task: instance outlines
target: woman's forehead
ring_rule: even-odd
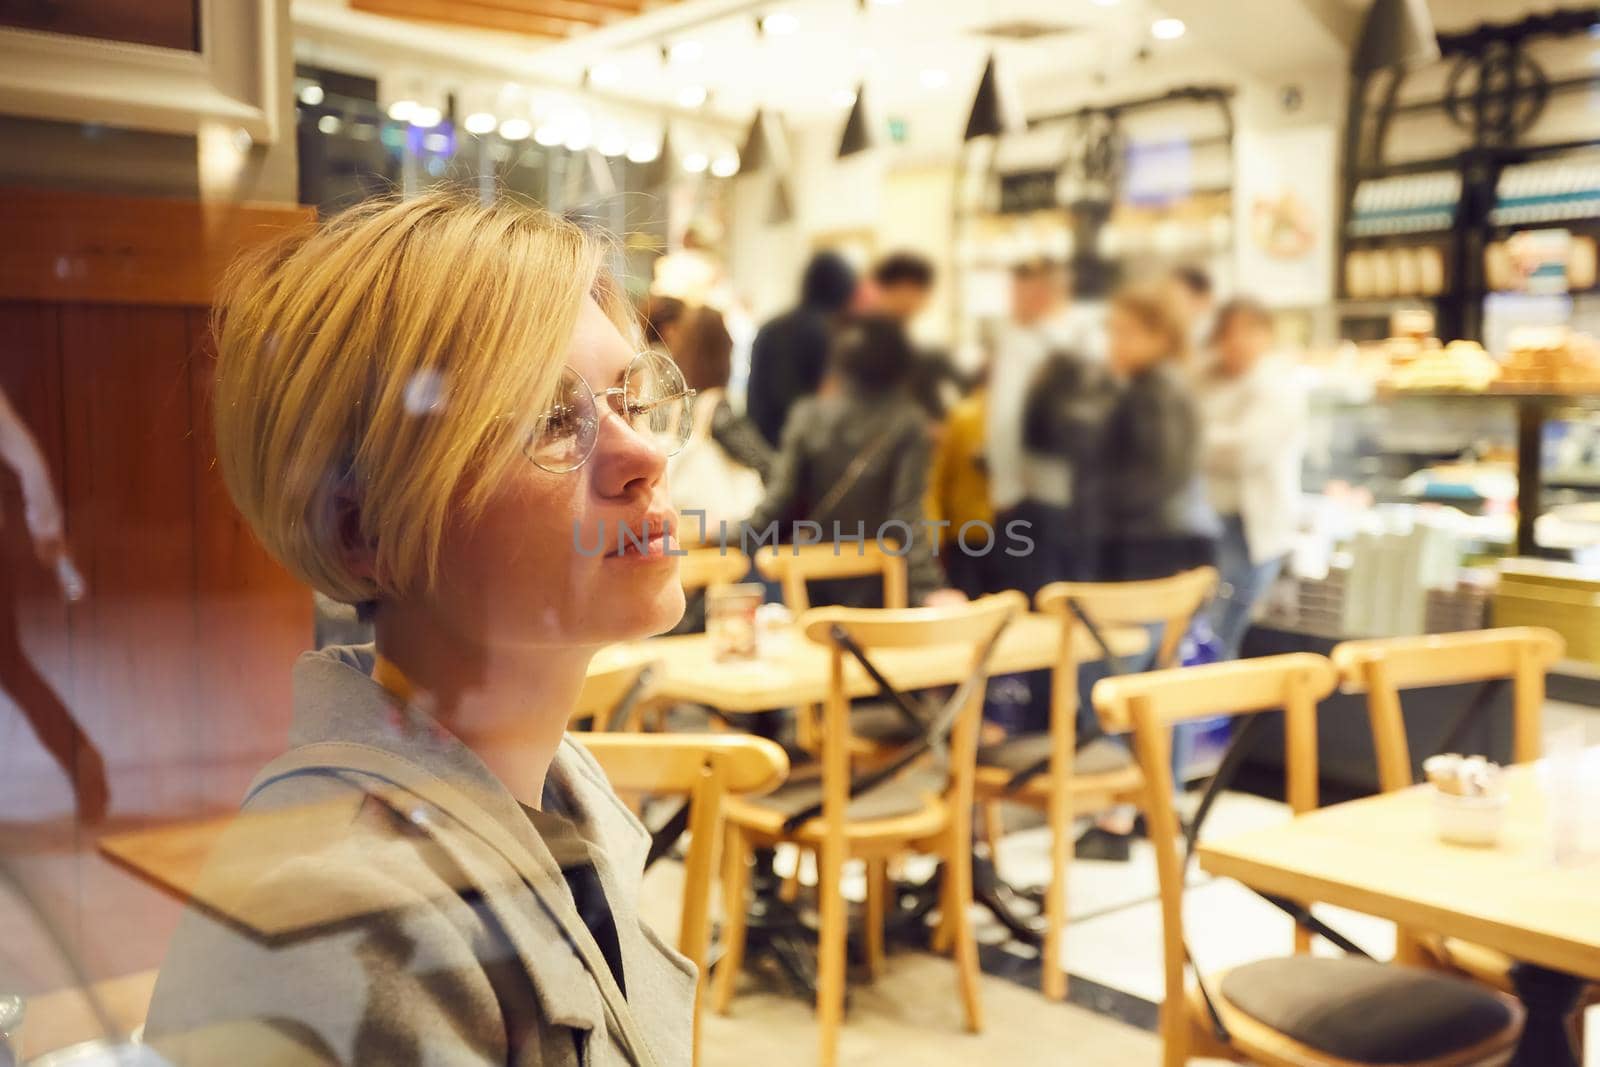
[[[635,354],[633,350],[616,326],[593,298],[586,296],[580,309],[567,356],[567,363],[593,385],[608,386],[623,373]]]

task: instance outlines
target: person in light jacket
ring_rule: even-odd
[[[1213,611],[1213,626],[1229,659],[1237,656],[1257,602],[1276,578],[1292,548],[1297,523],[1308,404],[1293,367],[1272,356],[1273,322],[1267,309],[1255,300],[1239,297],[1224,305],[1217,317],[1213,342],[1215,362],[1200,379],[1197,397],[1202,420],[1201,466],[1210,499],[1222,522],[1218,559],[1221,583]]]
[[[238,265],[218,295],[215,425],[220,472],[239,509],[263,544],[301,581],[372,618],[376,645],[308,652],[295,667],[291,748],[261,771],[198,885],[159,974],[145,1030],[147,1042],[174,1064],[541,1065],[690,1064],[695,968],[640,921],[636,905],[649,835],[613,794],[596,763],[564,731],[597,648],[666,631],[683,613],[664,470],[687,425],[688,391],[670,360],[641,350],[619,289],[602,270],[603,248],[574,225],[536,208],[434,191],[405,201],[368,203],[287,237]]]

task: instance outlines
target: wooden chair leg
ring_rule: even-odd
[[[984,837],[990,848],[991,857],[997,855],[998,845],[1003,835],[1003,824],[1001,808],[998,801],[989,801],[981,804]]]
[[[720,1015],[727,1014],[743,962],[747,921],[750,848],[748,842],[740,828],[730,824],[726,829],[724,848],[725,875],[724,880],[723,907],[725,915],[724,936],[725,950],[714,977],[712,1008]]]
[[[950,917],[950,930],[958,973],[960,990],[967,1029],[975,1034],[982,1031],[982,1012],[979,987],[980,973],[975,932],[970,912],[973,894],[970,838],[963,833],[946,858],[946,872],[951,884],[949,899]]]
[[[1049,999],[1059,1001],[1066,998],[1068,981],[1064,963],[1063,943],[1067,920],[1067,891],[1069,868],[1075,843],[1072,834],[1071,810],[1059,800],[1053,800],[1051,807],[1050,874],[1047,882],[1044,909],[1046,928],[1041,960],[1042,992]]]
[[[817,1007],[819,1030],[819,1064],[823,1067],[836,1067],[839,1033],[842,1022],[846,973],[847,914],[842,888],[843,848],[825,844],[818,851],[819,946],[818,950]]]
[[[885,948],[884,944],[887,896],[888,892],[887,859],[867,860],[867,878],[865,920],[865,939],[869,973],[874,980],[880,977],[884,968]]]
[[[947,868],[942,874],[939,889],[939,918],[933,929],[930,940],[930,950],[940,955],[948,953],[952,945],[953,927],[953,907],[951,903],[951,894],[952,880]]]
[[[1310,932],[1297,924],[1294,931],[1294,955],[1306,955],[1311,953],[1312,936]]]

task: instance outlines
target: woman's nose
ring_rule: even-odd
[[[611,410],[601,422],[595,453],[591,461],[593,468],[593,485],[602,497],[624,497],[651,491],[665,476],[667,457],[664,447],[647,432],[636,429],[625,419]]]

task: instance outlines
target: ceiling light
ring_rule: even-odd
[[[621,69],[616,63],[608,62],[602,62],[591,67],[588,72],[588,81],[593,85],[600,87],[606,87],[616,85],[621,79]]]
[[[437,153],[443,153],[449,150],[450,144],[450,139],[446,134],[439,132],[433,132],[423,136],[423,146],[426,151]]]
[[[416,101],[408,99],[394,101],[389,107],[387,113],[390,118],[397,122],[408,122],[417,107]]]
[[[657,142],[649,141],[642,141],[634,144],[627,149],[626,157],[631,163],[644,164],[652,162],[658,158],[660,153],[660,147]]]
[[[564,135],[561,129],[553,123],[546,123],[540,125],[534,132],[534,139],[539,145],[550,147],[560,144],[564,140]]]
[[[497,125],[497,119],[493,114],[486,112],[477,112],[467,116],[464,122],[464,128],[470,133],[478,135],[485,135],[493,132]]]
[[[507,141],[518,141],[526,139],[532,133],[532,126],[528,120],[520,118],[510,118],[501,122],[499,129],[500,136]]]
[[[670,61],[674,63],[693,63],[698,61],[702,58],[704,51],[703,46],[697,41],[687,39],[676,42],[669,47],[668,54]]]
[[[709,165],[709,158],[703,153],[694,152],[684,156],[682,162],[683,169],[690,173],[703,173]]]
[[[705,103],[708,95],[705,87],[701,85],[687,85],[678,90],[676,97],[676,101],[681,108],[692,109],[698,108]]]
[[[610,157],[623,156],[628,150],[628,144],[625,136],[616,133],[601,136],[596,143],[596,148],[603,156]]]
[[[830,96],[830,100],[834,106],[841,108],[847,108],[854,105],[857,96],[853,89],[842,88],[834,91]]]
[[[1151,27],[1151,34],[1158,39],[1167,40],[1172,40],[1183,36],[1186,31],[1186,25],[1181,19],[1168,17],[1156,20]]]
[[[436,107],[419,105],[412,110],[410,117],[411,124],[423,128],[431,128],[438,125],[442,120],[442,111]]]
[[[919,82],[924,89],[935,90],[944,87],[949,83],[950,77],[948,72],[941,68],[924,68],[919,74]]]
[[[710,163],[710,171],[715,177],[726,178],[733,176],[739,171],[740,163],[739,156],[732,154],[724,154],[719,156]]]
[[[318,130],[323,134],[332,135],[338,133],[342,126],[342,122],[338,116],[330,114],[325,114],[318,120],[317,125]]]
[[[299,94],[299,101],[309,106],[316,106],[321,104],[325,97],[323,87],[316,83],[311,83],[302,88]]]
[[[566,138],[563,146],[571,152],[580,152],[586,150],[591,144],[589,132],[586,128],[580,126],[575,128]]]
[[[799,27],[799,20],[795,15],[787,11],[776,11],[761,18],[759,25],[762,32],[770,36],[793,34]]]

